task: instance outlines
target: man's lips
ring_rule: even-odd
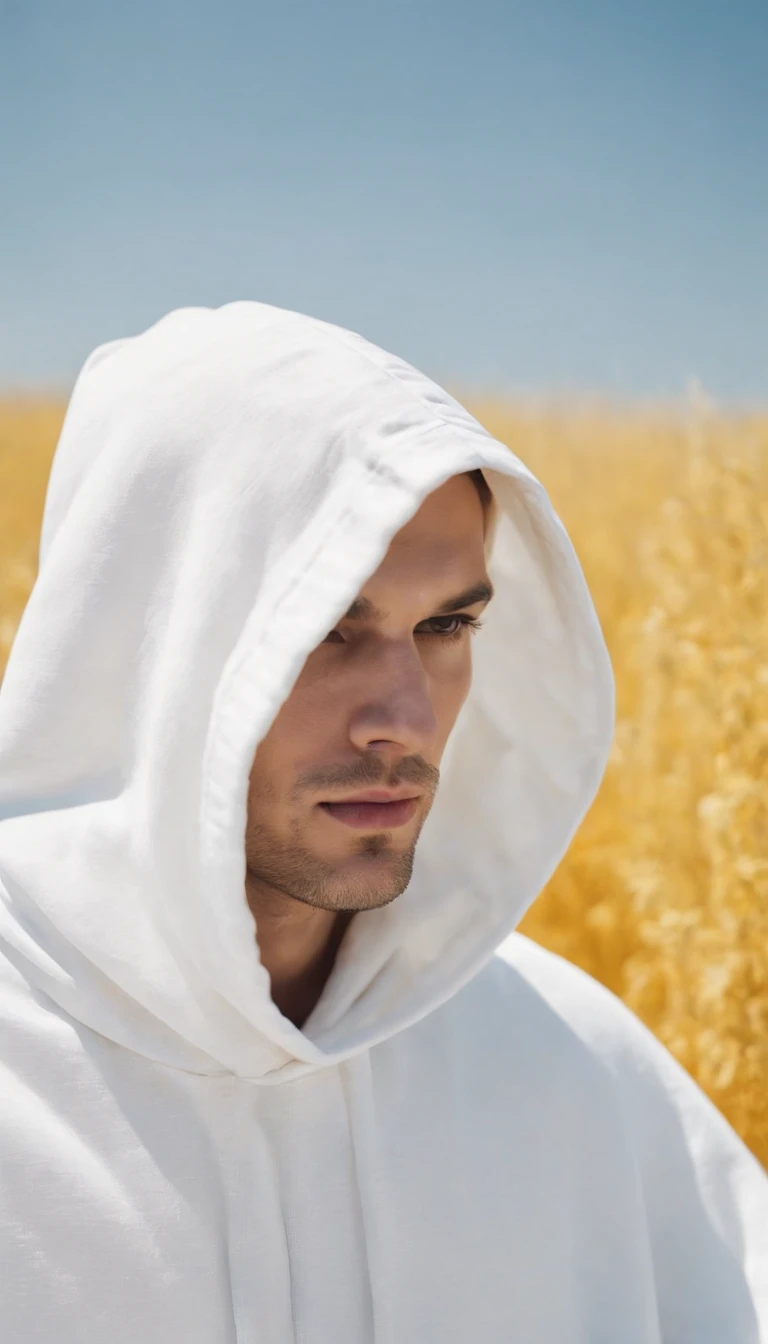
[[[406,824],[414,816],[419,800],[418,796],[390,801],[363,801],[323,802],[318,805],[330,816],[352,827],[365,830],[390,829]]]

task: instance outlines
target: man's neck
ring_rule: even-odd
[[[283,1014],[298,1027],[302,1026],[314,1008],[330,975],[341,940],[353,913],[324,910],[297,900],[263,883],[246,879],[246,893],[249,905],[256,921],[260,958],[270,976],[272,999]]]

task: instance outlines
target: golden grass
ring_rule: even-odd
[[[768,418],[721,418],[703,405],[683,415],[626,413],[598,409],[529,410],[485,403],[478,415],[543,481],[578,550],[599,611],[618,681],[618,710],[615,746],[599,795],[561,865],[520,926],[524,932],[580,965],[619,994],[695,1077],[761,1161],[768,1167],[768,488]],[[0,407],[0,672],[33,579],[45,481],[63,410],[58,405],[17,402]]]

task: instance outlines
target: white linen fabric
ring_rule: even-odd
[[[600,784],[613,735],[615,683],[582,568],[541,483],[454,400],[423,375],[354,334],[298,314],[246,301],[174,311],[144,333],[97,348],[77,380],[53,464],[42,532],[40,570],[0,689],[0,1330],[8,1344],[55,1340],[57,1344],[459,1344],[747,1344],[768,1339],[768,1177],[697,1086],[620,1001],[585,974],[514,932],[521,917],[560,861]],[[498,593],[473,644],[474,681],[441,763],[441,785],[420,838],[410,887],[391,906],[354,916],[322,998],[301,1030],[275,1007],[244,892],[246,799],[252,757],[310,652],[342,615],[425,496],[453,474],[482,468],[494,496],[489,571]]]

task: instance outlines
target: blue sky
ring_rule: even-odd
[[[679,398],[694,377],[720,402],[768,405],[768,11],[765,0],[436,0],[274,0],[131,0],[0,0],[0,387],[68,385],[91,347],[143,328],[172,307],[250,297],[297,309],[352,327],[454,386],[531,395],[585,391],[632,399]]]

